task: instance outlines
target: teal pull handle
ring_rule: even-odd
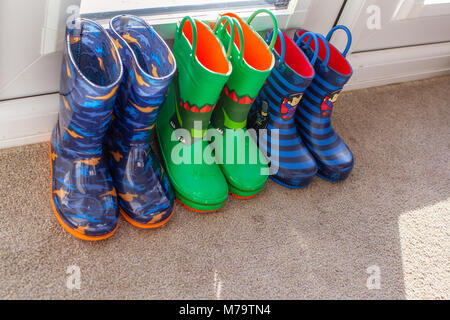
[[[229,58],[231,57],[232,47],[234,45],[235,35],[235,25],[238,32],[238,34],[240,42],[240,47],[238,59],[240,61],[244,60],[243,59],[244,49],[244,39],[243,32],[238,20],[234,18],[231,18],[227,16],[221,16],[215,24],[215,26],[213,32],[215,35],[219,31],[219,27],[221,30],[226,28],[229,23],[230,27],[230,31],[231,29],[230,37],[230,41],[227,52],[227,57]],[[224,20],[225,24],[221,25]]]
[[[196,25],[194,21],[191,17],[187,16],[181,20],[181,21],[176,33],[176,37],[179,38],[181,35],[184,25],[188,19],[192,27],[193,40],[192,43],[192,51],[191,56],[194,60],[195,57],[197,45],[197,32]]]
[[[260,10],[256,10],[247,20],[247,23],[250,25],[253,20],[257,15],[262,13],[266,13],[272,18],[273,24],[273,28],[275,32],[271,42],[270,42],[269,46],[270,50],[273,50],[273,48],[276,42],[278,34],[278,23],[276,18],[271,11],[270,11],[266,9],[258,9]]]

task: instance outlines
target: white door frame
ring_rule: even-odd
[[[450,74],[450,43],[439,43],[426,45],[375,51],[354,53],[350,50],[348,58],[354,69],[354,75],[344,89],[349,90],[419,79],[446,74]],[[54,93],[25,98],[0,101],[0,149],[49,140],[50,133],[56,121],[59,105],[59,95]],[[293,0],[288,11],[281,14],[279,26],[293,30],[300,27],[325,34],[332,28],[337,18],[344,0]],[[60,68],[60,62],[57,57],[61,53],[58,48],[58,32],[64,29],[64,22],[65,18],[60,16],[56,19],[49,16],[42,27],[42,38],[41,51],[47,59],[42,59],[41,67],[43,71],[42,78],[32,81],[47,81],[46,77]],[[356,27],[357,15],[364,14],[366,7],[366,0],[347,0],[346,5],[339,18],[338,24],[343,24],[349,27],[355,39],[361,36],[361,30]],[[341,50],[345,45],[345,37],[338,31],[331,41]],[[257,27],[271,22],[263,16],[255,21]],[[63,1],[67,4],[79,4],[81,0],[48,0],[47,4],[53,1]],[[56,76],[52,75],[56,93],[59,83],[59,71]],[[55,23],[60,24],[59,31],[54,29]],[[171,26],[166,27],[166,32],[171,32]],[[47,58],[52,55],[57,55],[53,60]],[[5,1],[17,1],[15,0],[1,0]]]
[[[39,81],[46,82],[47,86],[52,88],[50,95],[45,92],[34,91],[35,96],[0,101],[0,149],[44,141],[48,141],[52,129],[56,121],[59,108],[59,97],[57,93],[59,85],[59,74],[61,54],[61,32],[65,27],[65,9],[70,5],[80,5],[80,0],[38,0],[46,4],[45,11],[39,12],[46,15],[42,26],[32,26],[38,31],[42,38],[41,45],[41,54],[47,65],[39,61],[34,64],[38,66],[45,67],[42,71],[42,77],[38,79],[31,79],[33,82],[20,82],[20,84],[29,86],[34,84],[38,88]],[[284,10],[276,10],[276,15],[281,29],[304,27],[306,17],[309,18],[314,28],[328,29],[334,21],[338,11],[336,4],[344,0],[320,0],[326,2],[329,10],[336,8],[336,13],[317,19],[320,14],[320,6],[317,5],[317,1],[309,0],[292,0],[288,8]],[[179,17],[164,18],[160,21],[154,17],[143,17],[152,24],[156,24],[156,28],[161,35],[167,39],[172,37],[175,29],[175,24]],[[271,25],[270,17],[262,15],[257,17],[252,25],[258,30]],[[211,12],[204,14],[193,14],[203,20],[213,20],[217,18],[218,12]],[[253,10],[247,10],[238,14],[244,18],[249,16]],[[108,21],[96,21],[107,27]],[[309,17],[310,10],[316,18]],[[1,0],[5,1],[18,1],[16,0]]]
[[[354,49],[349,51],[348,58],[354,70],[354,74],[349,82],[343,89],[350,90],[415,80],[442,75],[450,74],[450,42],[439,43],[422,45],[354,53]],[[362,15],[370,15],[366,11],[368,6],[373,1],[365,0],[348,0],[345,5],[340,16],[337,24],[341,24],[347,26],[352,33],[353,41],[357,42],[359,38],[363,35],[363,28],[357,23]],[[342,50],[345,46],[347,39],[344,32],[336,32],[331,41],[338,49]]]
[[[0,70],[0,101],[57,92],[59,87],[59,78],[66,19],[66,10],[71,5],[79,5],[81,0],[0,0],[0,19],[5,26],[0,31]]]

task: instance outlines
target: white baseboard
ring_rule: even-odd
[[[353,68],[354,73],[350,81],[344,88],[346,90],[352,90],[395,83],[417,80],[432,77],[450,74],[450,42],[382,50],[350,54],[349,60]]]
[[[41,142],[49,140],[50,134],[56,122],[59,108],[59,94],[45,95],[4,101],[0,102],[0,149]]]
[[[450,74],[450,43],[435,44],[393,49],[352,54],[349,58],[355,72],[349,83],[345,86],[345,90],[352,90],[414,80],[443,75]],[[0,149],[41,142],[48,141],[52,129],[55,125],[59,108],[59,102],[58,93],[40,96],[10,100],[0,102]]]

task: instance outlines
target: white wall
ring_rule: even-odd
[[[64,29],[59,27],[65,23],[65,10],[69,4],[77,4],[80,0],[0,0],[0,101],[3,100],[57,92],[59,87],[59,74],[61,59],[61,52],[56,51],[58,47],[62,48]]]
[[[65,9],[70,4],[79,4],[81,0],[0,0],[0,148],[6,148],[25,144],[48,141],[52,129],[56,121],[59,101],[57,94],[49,94],[58,92],[61,53],[60,48],[61,37],[64,31]],[[350,53],[348,57],[354,69],[353,77],[344,89],[348,90],[426,78],[450,73],[450,42],[374,51]],[[333,26],[344,0],[306,0],[296,4],[296,11],[291,15],[282,14],[279,19],[282,26],[291,28],[302,27],[324,34]],[[365,14],[366,6],[376,0],[347,0],[347,6],[344,10],[339,22],[351,28],[357,42],[365,36],[361,31],[361,15]],[[343,36],[339,34],[331,40],[338,48],[343,47]],[[270,23],[267,17],[262,17],[255,25]],[[164,29],[173,30],[172,26]]]

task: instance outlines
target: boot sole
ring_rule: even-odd
[[[309,186],[313,179],[311,179],[308,183],[304,185],[298,186],[289,185],[277,179],[272,176],[269,176],[270,179],[276,183],[284,187],[291,189],[303,189]]]
[[[234,198],[246,200],[246,199],[250,199],[256,196],[263,190],[264,186],[264,185],[261,187],[255,190],[251,191],[244,191],[236,188],[229,184],[229,192]]]
[[[152,229],[160,227],[166,224],[171,218],[173,216],[175,205],[173,205],[172,210],[169,216],[163,221],[157,223],[147,224],[143,224],[135,221],[130,217],[127,215],[125,211],[121,208],[119,208],[119,211],[123,218],[129,223],[134,226],[138,228],[145,229]]]
[[[87,241],[97,241],[104,240],[110,237],[115,233],[118,228],[119,223],[117,223],[116,227],[109,233],[104,235],[96,236],[89,236],[76,231],[76,230],[67,225],[61,217],[54,203],[53,196],[53,183],[52,185],[53,178],[52,165],[53,165],[51,157],[51,142],[49,142],[49,156],[50,160],[51,178],[50,190],[51,192],[51,201],[53,210],[56,217],[58,221],[65,230],[73,236],[79,239]]]
[[[348,176],[342,179],[331,179],[319,173],[316,173],[317,176],[326,181],[334,183],[338,183],[344,181]]]
[[[222,208],[225,202],[218,204],[209,205],[196,203],[184,198],[176,192],[176,198],[177,202],[187,209],[191,211],[193,211],[197,213],[212,213],[217,211]]]
[[[333,179],[326,176],[321,173],[320,170],[316,173],[316,175],[325,180],[329,182],[331,182],[336,183],[341,182],[347,179],[350,175],[353,168],[353,165],[352,167],[345,171],[345,173],[340,175],[341,176],[337,179]]]

